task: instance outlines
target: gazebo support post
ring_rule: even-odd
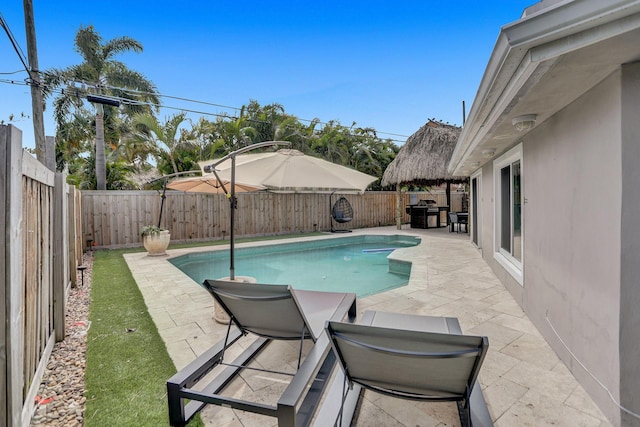
[[[397,182],[396,187],[396,209],[397,207],[396,221],[397,229],[401,231],[402,223],[402,203],[401,184]]]
[[[446,225],[449,226],[449,217],[448,213],[452,211],[451,200],[451,183],[448,179],[446,182],[446,189],[447,207],[448,205],[447,212]]]

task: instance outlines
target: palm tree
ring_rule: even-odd
[[[349,130],[338,122],[333,120],[325,124],[324,128],[319,132],[318,137],[313,139],[311,145],[312,150],[326,160],[335,163],[343,165],[349,165],[350,160],[349,155],[349,144],[351,143]]]
[[[249,122],[245,116],[243,110],[241,110],[240,117],[230,120],[221,120],[220,133],[220,139],[224,141],[224,149],[229,152],[245,147],[255,141],[258,136],[258,132]]]
[[[54,115],[59,129],[72,119],[72,114],[74,110],[83,108],[88,95],[115,99],[123,102],[123,113],[132,114],[152,111],[148,104],[159,104],[156,87],[141,74],[130,69],[124,64],[114,59],[117,54],[131,51],[139,53],[143,48],[139,42],[129,37],[115,38],[105,42],[92,26],[81,27],[75,36],[75,50],[82,56],[83,62],[64,69],[53,68],[45,73],[45,96],[51,95],[55,89],[62,88],[61,94],[54,100]],[[108,117],[116,117],[119,113],[113,106],[97,103],[96,108],[95,125],[96,129],[95,142],[95,157],[96,183],[98,191],[106,189],[105,117],[105,109],[110,109]]]
[[[77,109],[72,115],[72,120],[62,124],[62,126],[58,126],[55,140],[56,164],[56,168],[59,172],[63,170],[78,157],[83,153],[87,152],[95,135],[95,124],[93,115],[88,110],[82,109]]]
[[[186,131],[181,135],[181,139],[190,141],[194,150],[194,154],[197,161],[202,161],[218,157],[222,157],[227,153],[224,149],[225,142],[221,139],[219,130],[221,126],[220,122],[212,122],[201,116],[197,122],[190,120],[191,125],[191,129]]]
[[[179,127],[186,119],[186,113],[182,112],[168,118],[164,124],[160,124],[154,116],[145,114],[136,115],[133,120],[134,126],[142,129],[136,134],[140,140],[148,142],[155,147],[155,154],[158,159],[164,154],[168,157],[174,174],[179,172],[176,159],[180,146],[186,144],[181,142],[177,139]]]

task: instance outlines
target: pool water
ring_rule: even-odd
[[[342,292],[355,292],[359,298],[408,284],[411,263],[386,259],[394,249],[418,245],[420,240],[412,237],[395,235],[396,236],[360,236],[271,245],[252,248],[241,248],[235,250],[235,276],[248,276],[256,278],[259,283],[270,284],[287,284],[297,289]],[[169,261],[199,284],[206,279],[214,279],[229,276],[229,251],[214,251],[183,255]]]

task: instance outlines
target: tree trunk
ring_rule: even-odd
[[[104,119],[102,105],[97,105],[96,124],[95,156],[95,167],[97,190],[106,190],[106,161],[104,135]]]

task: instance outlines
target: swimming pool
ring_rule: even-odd
[[[359,298],[408,284],[411,263],[387,258],[394,249],[414,246],[420,243],[420,238],[399,235],[381,236],[354,236],[331,239],[319,239],[303,242],[285,243],[249,248],[235,249],[235,271],[237,276],[248,276],[256,278],[259,283],[272,284],[288,284],[297,289],[342,292],[355,292]],[[168,260],[200,285],[204,280],[229,276],[229,251],[212,251],[184,255]]]

